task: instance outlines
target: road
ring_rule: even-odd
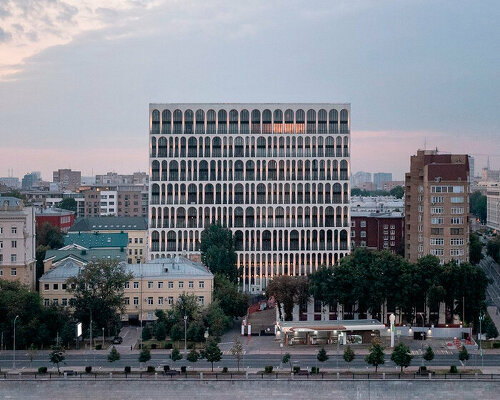
[[[94,368],[104,367],[109,368],[121,368],[128,366],[139,369],[138,354],[123,354],[120,360],[112,364],[107,361],[107,353],[96,352],[93,354],[67,354],[63,368],[74,367],[83,367],[91,364]],[[304,368],[318,365],[322,368],[371,368],[364,360],[364,356],[359,355],[348,365],[341,356],[330,355],[329,360],[323,363],[318,362],[315,354],[307,355],[293,355],[291,361]],[[253,354],[243,356],[240,364],[240,368],[257,368],[262,369],[266,365],[279,366],[281,358],[280,354]],[[145,364],[157,366],[168,365],[172,368],[179,368],[183,365],[196,368],[209,368],[211,364],[204,360],[200,360],[196,363],[192,363],[181,360],[174,363],[169,358],[167,354],[153,354],[152,359]],[[500,354],[484,354],[482,363],[479,355],[471,354],[471,358],[468,362],[467,366],[500,366]],[[450,354],[436,355],[434,360],[425,364],[432,366],[440,366],[461,365],[457,353]],[[214,367],[227,367],[234,370],[238,363],[233,355],[224,355],[219,363],[214,363]],[[42,366],[53,367],[48,360],[48,354],[37,354],[32,364],[33,369]],[[30,368],[29,358],[24,354],[18,353],[16,357],[16,368]],[[3,370],[7,368],[12,368],[12,355],[0,355],[0,366]],[[422,364],[422,357],[416,354],[411,362],[414,367]],[[390,359],[390,355],[386,355],[384,367],[397,367]],[[283,368],[288,368],[287,364]]]
[[[488,300],[495,306],[500,309],[500,266],[494,262],[494,260],[490,257],[485,257],[480,261],[479,265],[485,272],[488,277],[493,281],[487,288]]]

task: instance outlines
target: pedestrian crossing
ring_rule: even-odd
[[[434,353],[437,355],[449,355],[453,354],[453,352],[449,350],[434,350]],[[424,351],[420,350],[412,350],[411,353],[413,355],[417,355],[417,356],[425,354],[424,353]]]

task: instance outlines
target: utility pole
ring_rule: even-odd
[[[13,337],[13,369],[17,368],[16,367],[16,320],[20,317],[17,314],[14,320]]]

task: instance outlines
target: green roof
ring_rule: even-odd
[[[64,250],[47,250],[45,257],[45,260],[52,258],[54,263],[69,257],[80,260],[83,262],[87,262],[94,261],[100,259],[112,259],[120,261],[125,261],[127,256],[125,249],[122,251],[119,249],[104,249],[100,248],[85,250],[74,248]]]
[[[64,237],[64,242],[65,246],[75,244],[87,249],[100,248],[126,248],[128,244],[128,233],[78,233],[71,233]]]

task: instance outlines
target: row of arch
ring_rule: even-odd
[[[349,157],[349,136],[306,137],[266,137],[248,137],[244,138],[239,136],[235,138],[231,137],[188,137],[168,137],[162,136],[158,138],[151,137],[150,157],[269,157]]]
[[[152,184],[151,205],[180,204],[197,204],[201,205],[208,204],[333,204],[347,204],[349,200],[349,187],[347,183],[343,184],[337,183],[333,184],[295,183],[266,184],[262,183],[258,184],[210,184],[161,184]]]
[[[346,229],[303,229],[299,230],[295,229],[290,230],[284,229],[279,230],[233,230],[236,251],[318,251],[329,250],[333,251],[338,250],[347,251],[348,247],[348,234]],[[153,230],[151,234],[151,252],[199,251],[201,231],[192,230],[162,231]]]
[[[216,221],[227,227],[243,227],[247,228],[274,227],[349,227],[349,208],[345,206],[309,206],[303,207],[299,206],[257,207],[196,207],[152,207],[150,213],[150,228],[168,228],[172,229],[191,228],[202,229]]]
[[[245,109],[239,112],[233,109],[228,112],[224,109],[216,111],[211,109],[206,112],[201,109],[195,111],[188,109],[183,112],[178,109],[173,111],[166,109],[161,112],[157,109],[153,109],[151,115],[151,124],[150,129],[152,134],[175,134],[188,133],[207,134],[264,133],[340,133],[349,133],[349,114],[347,109],[343,109],[339,112],[335,109],[328,110],[320,109],[317,113],[313,108],[306,111],[300,109],[296,110],[288,109],[284,111],[277,109],[273,111],[266,109],[262,111],[255,109],[250,112]]]
[[[347,252],[338,252],[330,252],[324,253],[320,252],[308,253],[259,253],[255,254],[249,253],[239,253],[237,256],[237,264],[240,268],[242,281],[245,285],[244,290],[250,292],[253,285],[260,286],[260,291],[267,286],[267,282],[275,276],[285,275],[300,276],[308,275],[315,271],[322,265],[334,265],[338,263]]]
[[[151,164],[151,178],[152,182],[163,181],[234,181],[263,181],[330,180],[336,180],[347,181],[349,176],[349,166],[347,160],[311,160],[302,161],[290,160],[283,161],[249,160],[244,163],[240,160],[234,161],[199,161],[163,161],[153,160]]]

